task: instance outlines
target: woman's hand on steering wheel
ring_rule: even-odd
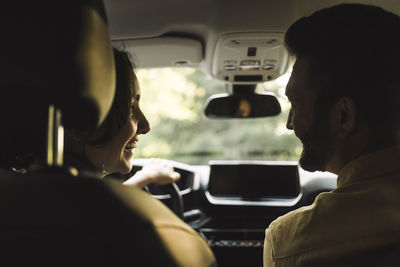
[[[150,159],[143,167],[140,171],[138,171],[130,178],[123,183],[124,185],[135,186],[140,187],[138,188],[143,188],[149,184],[164,185],[170,184],[180,179],[180,174],[173,170],[175,169],[165,161],[160,159]]]

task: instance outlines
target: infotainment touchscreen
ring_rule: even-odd
[[[225,162],[224,164],[218,163],[215,164],[211,163],[209,186],[209,193],[214,196],[253,198],[293,198],[298,196],[300,192],[300,185],[297,165],[285,164],[281,165],[267,164],[230,164]]]

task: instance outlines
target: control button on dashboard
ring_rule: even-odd
[[[254,245],[254,247],[263,247],[263,241],[257,241]]]
[[[225,65],[224,68],[224,70],[233,71],[231,70],[235,70],[238,68],[234,65]]]
[[[247,55],[248,57],[252,57],[256,56],[257,48],[255,47],[249,47],[248,50]]]
[[[260,68],[260,61],[258,60],[242,60],[240,65],[240,69],[243,70],[259,70]]]
[[[237,63],[237,61],[235,60],[225,60],[224,63],[224,65],[236,65]]]
[[[267,64],[263,66],[263,69],[266,70],[272,70],[276,67],[275,66],[274,64]]]
[[[260,65],[260,61],[258,60],[242,60],[241,63],[241,65],[258,65],[258,66]]]

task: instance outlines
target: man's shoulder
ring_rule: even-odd
[[[330,207],[335,198],[331,198],[333,193],[331,192],[320,193],[312,205],[299,208],[280,217],[273,221],[266,230],[266,235],[269,239],[270,244],[274,250],[274,255],[277,257],[285,257],[297,254],[308,250],[312,250],[315,246],[318,238],[316,238],[320,233],[329,229],[329,218],[334,212]]]
[[[315,218],[315,216],[323,215],[323,213],[327,212],[326,207],[320,207],[327,205],[326,201],[329,199],[331,192],[325,192],[320,194],[319,194],[313,204],[299,208],[279,217],[270,224],[268,228],[275,233],[282,232],[282,235],[286,233],[292,235],[291,232],[302,232],[302,226],[311,223],[311,218]],[[292,227],[295,226],[295,228]]]
[[[338,257],[347,253],[361,251],[370,251],[395,244],[400,242],[399,228],[400,222],[398,215],[398,202],[400,198],[396,190],[397,186],[380,185],[381,180],[377,180],[371,184],[367,182],[353,185],[343,188],[336,189],[330,192],[320,193],[312,205],[300,208],[280,217],[271,223],[266,232],[267,249],[265,253],[271,253],[267,250],[270,249],[274,259],[283,258],[287,259],[294,256],[307,255],[315,259],[316,255],[328,255],[332,257]]]

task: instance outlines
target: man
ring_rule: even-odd
[[[400,255],[395,252],[400,246],[400,82],[399,68],[400,56],[400,17],[377,7],[357,4],[344,4],[318,11],[294,23],[286,33],[285,42],[288,50],[296,59],[292,74],[286,89],[286,94],[292,105],[287,123],[288,129],[292,129],[303,144],[303,152],[299,163],[307,171],[327,171],[338,174],[337,188],[330,192],[320,194],[311,206],[303,207],[275,220],[266,231],[264,251],[264,266],[389,266],[400,261]]]

